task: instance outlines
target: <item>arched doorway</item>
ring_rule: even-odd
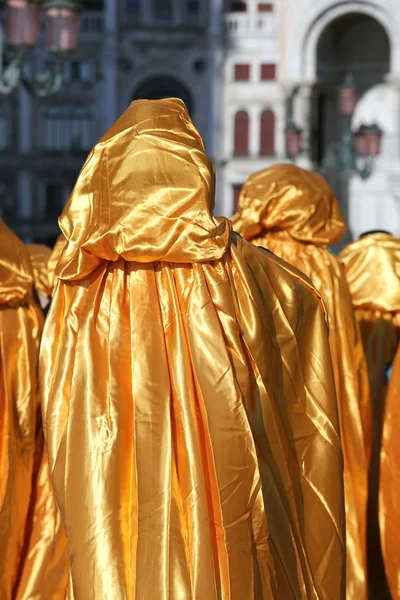
[[[187,88],[178,80],[172,77],[166,76],[148,78],[137,88],[134,94],[133,100],[140,99],[159,99],[171,97],[179,98],[184,101],[190,115],[193,116],[193,112],[194,108],[192,96]]]
[[[390,45],[388,36],[383,26],[375,19],[367,14],[357,13],[349,13],[336,18],[325,28],[320,36],[317,47],[318,115],[315,131],[313,147],[313,157],[316,162],[321,162],[324,151],[331,142],[337,141],[341,126],[337,108],[337,91],[346,74],[351,72],[354,76],[360,96],[375,85],[384,81],[384,77],[390,70]]]

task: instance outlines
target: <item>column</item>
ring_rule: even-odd
[[[105,0],[104,17],[104,28],[105,32],[104,39],[103,62],[104,79],[103,84],[103,112],[104,130],[108,129],[116,120],[120,111],[118,105],[118,39],[117,35],[118,21],[118,3],[114,0]]]
[[[30,155],[33,149],[32,132],[33,110],[31,95],[27,92],[23,86],[19,86],[18,91],[18,102],[19,106],[18,117],[18,152],[20,156]],[[17,215],[20,220],[30,222],[34,217],[33,194],[33,177],[32,170],[27,166],[18,170],[17,189]],[[32,241],[30,227],[21,227],[20,234],[26,243]],[[31,64],[27,64],[25,68],[28,78],[31,74]],[[28,161],[20,161],[24,164]]]
[[[300,86],[298,98],[299,100],[299,124],[302,130],[302,157],[304,166],[312,167],[312,129],[313,112],[315,93],[315,88],[314,83],[305,83]],[[295,122],[298,123],[295,115]]]
[[[261,113],[261,109],[257,106],[249,106],[248,111],[250,120],[249,129],[249,152],[251,157],[255,159],[259,158],[260,152],[260,137],[261,131],[260,127]]]
[[[211,108],[209,122],[209,152],[218,169],[222,144],[221,142],[223,126],[221,122],[223,113],[222,111],[224,67],[222,45],[222,21],[223,9],[222,0],[215,0],[210,7],[210,16],[208,32],[208,55],[210,78],[210,106]]]

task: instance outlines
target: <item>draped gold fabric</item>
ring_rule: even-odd
[[[379,233],[366,236],[348,246],[339,256],[344,265],[356,315],[359,322],[367,359],[370,380],[373,432],[371,443],[372,451],[370,474],[368,513],[368,549],[370,568],[370,581],[371,587],[377,598],[385,598],[385,578],[381,555],[378,517],[379,469],[383,420],[387,390],[387,369],[392,364],[398,347],[400,336],[400,240],[388,234]],[[391,542],[386,536],[385,545],[398,544],[398,536],[395,530],[387,530],[387,536],[394,536]],[[400,494],[400,489],[393,480],[389,493]],[[390,411],[385,415],[390,419]]]
[[[379,512],[382,548],[386,573],[389,584],[392,600],[400,600],[400,548],[398,534],[400,527],[400,446],[399,442],[400,420],[400,348],[399,346],[393,366],[386,399],[381,455],[380,476],[380,508]]]
[[[47,456],[44,449],[39,406],[38,373],[39,343],[43,325],[43,314],[33,299],[33,289],[34,277],[27,250],[22,242],[0,221],[0,480],[0,599],[5,600],[63,600],[65,596],[67,568],[66,540],[60,544],[52,534],[55,528],[60,523],[49,478]],[[60,552],[63,556],[63,565],[59,563]],[[63,533],[59,527],[58,536]]]
[[[51,289],[49,279],[49,270],[48,265],[52,250],[48,247],[41,244],[32,244],[27,246],[28,253],[32,265],[34,278],[34,284],[38,292],[42,293],[45,297],[51,297]]]
[[[204,600],[301,599],[343,599],[344,545],[342,458],[325,322],[319,298],[309,284],[289,274],[278,261],[232,234],[229,220],[213,218],[214,173],[199,136],[180,100],[136,101],[101,140],[87,160],[59,223],[68,241],[57,266],[58,284],[46,325],[41,356],[44,421],[53,483],[68,537],[73,592],[75,600],[150,598],[156,600],[199,598]]]
[[[316,173],[306,171],[296,166],[284,164],[275,166],[252,175],[244,185],[239,201],[239,213],[233,217],[233,228],[255,245],[265,247],[298,268],[309,277],[322,296],[328,313],[330,333],[330,343],[338,400],[344,458],[344,471],[346,510],[347,550],[347,599],[356,600],[367,599],[366,556],[366,533],[367,479],[371,432],[371,423],[367,369],[359,330],[353,314],[350,295],[343,271],[336,257],[325,249],[342,237],[345,227],[336,198],[325,180]]]
[[[58,279],[55,275],[57,264],[64,248],[66,242],[64,234],[61,234],[58,238],[49,258],[47,267],[48,271],[49,284],[51,292],[50,296],[53,296]]]

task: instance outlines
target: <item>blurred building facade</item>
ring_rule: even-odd
[[[242,184],[252,172],[285,159],[285,123],[288,98],[294,98],[294,118],[303,131],[302,154],[297,160],[301,165],[318,167],[329,144],[337,138],[341,125],[335,105],[337,88],[346,72],[353,72],[362,96],[354,116],[354,124],[377,122],[384,131],[384,149],[376,164],[373,176],[365,182],[353,177],[346,209],[355,236],[367,228],[389,228],[400,235],[400,14],[396,8],[397,0],[245,0],[92,0],[83,16],[78,53],[67,66],[65,86],[56,96],[41,100],[33,98],[22,88],[7,97],[0,97],[0,183],[2,187],[1,211],[5,219],[24,239],[52,243],[58,234],[57,220],[87,154],[92,146],[133,99],[178,96],[185,101],[217,167],[217,213],[231,215],[235,209]],[[43,53],[39,47],[31,53],[27,68],[33,72],[43,66]]]

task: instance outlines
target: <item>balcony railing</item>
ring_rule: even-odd
[[[263,37],[268,36],[269,38],[274,37],[278,37],[279,33],[278,28],[278,22],[277,15],[273,13],[257,14],[253,15],[237,12],[239,13],[228,13],[225,17],[225,22],[227,33],[232,37],[237,37],[258,36]]]

